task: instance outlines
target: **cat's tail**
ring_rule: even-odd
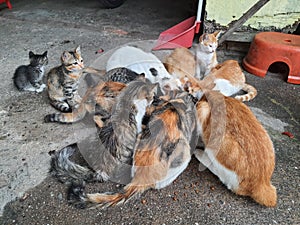
[[[44,117],[44,121],[47,123],[51,122],[70,123],[76,122],[82,119],[83,119],[87,112],[86,107],[85,109],[85,104],[80,104],[79,108],[75,109],[75,111],[74,112],[64,113],[55,113],[49,114]]]
[[[101,70],[91,67],[85,67],[83,70],[84,73],[93,74],[99,75],[102,76],[106,74],[106,70]]]
[[[73,144],[66,147],[65,147],[59,151],[53,151],[49,153],[51,157],[51,163],[50,174],[56,177],[60,181],[64,183],[72,182],[77,181],[85,181],[89,182],[96,181],[103,181],[103,177],[88,167],[86,166],[82,166],[76,163],[71,161],[69,158],[77,151],[79,152],[77,144]]]
[[[277,195],[276,188],[271,184],[263,184],[254,190],[251,196],[255,201],[262,205],[269,207],[275,207],[277,203]]]
[[[79,198],[81,202],[86,204],[87,203],[91,203],[94,207],[98,207],[105,208],[118,205],[124,203],[126,203],[128,200],[141,194],[149,188],[149,186],[141,185],[134,185],[133,183],[129,183],[131,184],[126,185],[121,192],[113,193],[97,193],[87,194],[81,193],[81,194],[77,196],[77,201]],[[75,189],[70,191],[72,192],[76,191],[76,186],[75,188]]]
[[[235,100],[236,99],[243,102],[245,101],[249,101],[256,97],[257,93],[257,92],[256,88],[250,85],[245,83],[243,87],[242,88],[243,91],[247,92],[247,94],[235,96]]]

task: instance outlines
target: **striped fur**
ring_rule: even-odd
[[[104,72],[89,67],[85,68],[79,45],[74,51],[63,51],[61,58],[62,63],[61,65],[50,70],[47,76],[47,83],[48,95],[50,100],[50,104],[55,108],[62,112],[69,112],[78,107],[80,102],[81,102],[81,98],[78,93],[78,86],[83,73],[98,73],[102,74]]]
[[[260,204],[270,207],[276,206],[277,196],[276,189],[271,183],[271,177],[274,170],[275,162],[275,156],[272,142],[268,134],[247,106],[234,98],[226,97],[215,91],[208,91],[202,99],[197,104],[197,115],[202,139],[205,145],[205,151],[198,150],[195,154],[196,158],[213,173],[218,176],[228,189],[239,195],[249,196]]]
[[[44,119],[46,123],[47,122],[71,123],[79,121],[85,117],[86,113],[95,113],[94,119],[100,128],[103,126],[102,118],[106,118],[110,115],[112,108],[116,101],[116,98],[126,86],[126,85],[122,83],[109,81],[105,82],[100,80],[100,82],[94,87],[89,88],[83,98],[78,108],[74,109],[72,113],[55,113],[46,115]]]
[[[177,97],[155,108],[150,115],[149,122],[140,134],[134,151],[132,173],[132,179],[130,183],[124,187],[122,191],[113,194],[107,193],[101,193],[87,194],[86,197],[80,196],[82,201],[93,203],[103,207],[113,206],[125,202],[131,198],[138,195],[151,188],[159,189],[168,185],[176,179],[183,171],[187,166],[191,158],[192,150],[190,146],[194,146],[197,141],[195,133],[196,127],[196,113],[194,104],[191,97],[186,93],[180,93]]]

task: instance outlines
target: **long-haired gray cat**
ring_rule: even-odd
[[[30,64],[28,65],[22,65],[17,68],[14,74],[13,79],[15,85],[18,89],[20,91],[25,91],[42,92],[46,86],[42,81],[44,74],[44,70],[45,64],[46,66],[48,62],[47,51],[40,55],[39,54],[35,54],[31,51],[29,52],[29,56]]]

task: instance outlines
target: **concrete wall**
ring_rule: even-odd
[[[275,27],[279,29],[283,28],[289,25],[293,25],[295,22],[300,21],[300,0],[270,0],[266,5],[261,8],[254,16],[247,21],[244,25],[248,26],[249,25],[253,28],[261,29],[265,27]],[[207,20],[215,20],[219,24],[223,26],[228,25],[231,21],[239,19],[243,14],[255,4],[259,0],[207,0],[206,5],[207,16]]]

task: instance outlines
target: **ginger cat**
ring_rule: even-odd
[[[257,94],[256,88],[246,83],[246,79],[244,74],[239,64],[236,60],[228,60],[219,64],[214,68],[212,70],[210,74],[206,76],[202,81],[198,79],[186,72],[173,73],[181,82],[185,90],[192,94],[199,99],[200,99],[202,95],[205,90],[215,90],[220,91],[223,95],[227,96],[231,96],[237,93],[242,90],[246,92],[246,94],[238,95],[234,97],[240,101],[249,101],[253,99]],[[186,71],[181,68],[179,69],[182,71]]]
[[[97,193],[89,194],[79,193],[78,200],[87,203],[99,204],[97,206],[107,207],[117,205],[125,202],[134,196],[138,195],[151,188],[159,189],[168,185],[178,177],[187,166],[191,158],[193,147],[197,141],[196,116],[195,106],[189,93],[182,92],[176,96],[176,98],[168,101],[159,106],[152,111],[148,122],[146,126],[138,136],[133,155],[133,166],[131,170],[132,178],[131,182],[124,187],[120,192],[114,193]],[[75,186],[72,196],[76,196],[76,190],[81,189]]]
[[[211,34],[205,33],[201,35],[199,39],[199,43],[195,46],[196,50],[194,55],[189,49],[185,48],[176,48],[171,54],[171,55],[166,58],[164,64],[166,68],[170,74],[179,74],[184,76],[186,72],[190,75],[194,76],[199,79],[202,79],[211,72],[212,69],[218,64],[216,50],[218,46],[218,38],[221,33],[219,30]]]
[[[196,150],[195,153],[196,158],[222,181],[230,190],[239,195],[249,196],[260,204],[268,207],[272,207],[276,206],[277,196],[276,189],[271,183],[271,177],[274,170],[275,162],[275,156],[272,142],[267,132],[259,122],[251,111],[246,105],[235,99],[223,96],[221,93],[214,91],[208,91],[196,105],[198,122],[202,139],[205,145],[205,150]]]

